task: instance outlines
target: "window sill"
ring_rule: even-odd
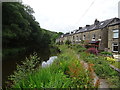
[[[119,52],[117,51],[111,51],[117,53]]]
[[[112,38],[115,39],[119,39],[117,38]]]

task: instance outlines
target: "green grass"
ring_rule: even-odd
[[[17,71],[16,71],[10,80],[14,81],[13,82],[12,88],[94,88],[91,77],[90,76],[90,72],[85,70],[80,62],[80,60],[83,60],[90,64],[94,64],[93,68],[94,68],[95,73],[101,78],[104,78],[108,80],[108,84],[109,83],[111,88],[118,88],[119,86],[120,81],[118,79],[118,73],[113,69],[109,66],[109,62],[104,57],[97,55],[86,53],[84,50],[86,49],[81,49],[83,47],[78,45],[65,46],[67,45],[62,45],[58,47],[61,49],[61,53],[59,54],[57,59],[48,67],[42,68],[40,65],[39,68],[35,69],[33,68],[36,66],[38,58],[37,55],[33,56],[30,57],[32,58],[27,59],[26,62],[23,62],[24,64],[18,67]],[[113,64],[118,66],[117,63],[113,63]],[[80,59],[78,59],[78,54],[80,57]],[[77,49],[78,47],[79,49]]]
[[[89,72],[85,70],[78,59],[77,54],[72,50],[67,48],[67,46],[61,45],[60,48],[62,52],[54,62],[48,67],[44,67],[46,68],[38,67],[40,68],[33,70],[35,71],[30,71],[25,73],[25,77],[24,75],[22,75],[23,70],[26,70],[24,69],[21,70],[20,66],[19,68],[15,75],[13,75],[12,79],[14,83],[13,82],[12,88],[92,88],[94,87],[92,83],[92,78],[91,80]],[[20,74],[20,79],[18,80],[19,79],[15,76],[19,76]],[[36,58],[38,57],[34,58],[34,59],[38,59]],[[31,59],[33,60],[33,58],[29,58]],[[25,64],[26,65],[28,62]],[[24,66],[23,68],[25,68]],[[18,72],[19,71],[21,72]]]
[[[115,67],[120,69],[120,62],[116,61],[115,62],[111,64],[114,66],[115,66]]]

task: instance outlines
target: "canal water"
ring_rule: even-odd
[[[5,87],[6,87],[5,81],[6,82],[8,79],[8,75],[9,77],[12,73],[13,75],[14,70],[16,70],[16,68],[17,64],[21,64],[21,61],[24,61],[26,57],[29,57],[31,53],[32,54],[34,52],[27,52],[25,53],[20,55],[16,55],[3,58],[2,63],[2,86]],[[40,61],[41,64],[44,60],[45,61],[49,60],[50,57],[54,55],[56,56],[57,54],[58,49],[54,48],[44,48],[46,49],[42,49],[38,51],[36,51],[37,55],[41,58],[39,59],[43,61]]]

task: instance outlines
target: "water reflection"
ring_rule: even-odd
[[[42,67],[44,67],[48,66],[53,63],[54,60],[57,59],[57,56],[52,56],[52,58],[51,56],[47,62],[43,61],[42,63]]]

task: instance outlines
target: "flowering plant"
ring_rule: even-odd
[[[106,57],[106,60],[112,63],[114,63],[116,60],[114,58],[110,57]]]

